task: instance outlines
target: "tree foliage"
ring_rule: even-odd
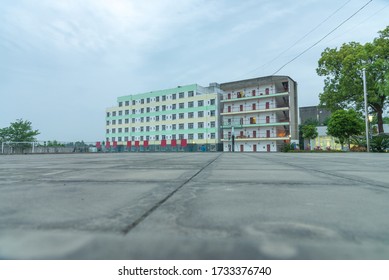
[[[325,107],[333,111],[352,108],[360,112],[364,107],[364,101],[362,69],[366,68],[366,75],[368,98],[368,105],[371,112],[377,115],[379,132],[383,132],[383,113],[389,102],[389,26],[379,32],[379,37],[375,38],[372,43],[361,44],[356,42],[351,42],[343,45],[338,49],[327,48],[323,53],[318,63],[317,73],[321,76],[325,76],[324,87],[324,91],[320,95],[320,105]]]
[[[304,139],[315,139],[318,135],[317,127],[315,125],[310,124],[302,126],[302,135]]]
[[[40,134],[41,133],[37,130],[33,130],[32,128],[32,124],[31,122],[26,120],[24,121],[21,119],[19,119],[14,122],[11,123],[10,126],[2,129],[0,129],[0,141],[3,142],[31,142],[36,141],[36,136]]]
[[[364,124],[363,120],[359,114],[355,111],[351,109],[347,110],[339,110],[334,112],[331,116],[328,122],[327,131],[328,134],[339,139],[339,143],[341,144],[343,149],[344,143],[348,143],[350,148],[350,137],[357,135],[359,135],[363,132],[364,128]]]

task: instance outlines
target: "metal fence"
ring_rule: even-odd
[[[105,142],[60,142],[41,141],[37,142],[1,142],[1,154],[44,154],[67,153],[100,153],[149,152],[213,152],[222,151],[222,144],[197,144],[189,143],[185,146],[177,145],[164,145],[151,143],[146,146],[142,145],[136,146],[134,145],[130,147],[126,145],[121,145],[117,144],[113,145],[105,145]]]

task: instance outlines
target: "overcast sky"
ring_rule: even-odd
[[[116,97],[196,83],[205,87],[212,82],[224,82],[262,76],[271,75],[285,63],[315,43],[370,0],[306,0],[302,1],[280,0],[214,0],[60,0],[2,0],[0,7],[0,127],[5,127],[17,119],[29,120],[41,133],[37,139],[44,140],[75,141],[79,140],[92,141],[103,140],[105,129],[105,108],[116,105]],[[281,70],[277,75],[287,75],[298,82],[299,106],[316,105],[323,86],[323,79],[316,74],[317,61],[325,47],[336,47],[345,42],[355,41],[364,43],[378,36],[376,31],[383,30],[389,23],[389,0],[373,0],[370,4],[337,30],[312,49]],[[342,8],[328,20],[323,22],[339,8]],[[291,48],[300,39],[307,34],[305,38]],[[314,32],[308,33],[322,23]]]

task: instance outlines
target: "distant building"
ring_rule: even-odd
[[[269,76],[264,77],[225,83],[221,84],[213,83],[207,87],[203,87],[196,84],[181,86],[174,88],[118,97],[116,106],[106,109],[106,122],[105,147],[121,151],[208,151],[271,152],[280,151],[285,143],[298,140],[297,93],[297,83],[287,76]]]
[[[309,106],[305,107],[300,107],[299,110],[299,114],[300,124],[302,125],[306,123],[306,122],[313,121],[317,122],[319,126],[323,126],[331,115],[331,113],[329,110],[322,108],[317,107],[319,106]]]
[[[298,142],[297,93],[297,83],[287,76],[270,76],[220,84],[220,87],[223,91],[221,103],[221,111],[223,134],[223,151],[256,152],[273,152],[280,151],[285,143],[290,143],[290,141]]]

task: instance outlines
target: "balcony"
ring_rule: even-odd
[[[272,107],[268,106],[263,106],[256,108],[251,107],[241,108],[237,106],[234,106],[229,109],[228,108],[224,108],[222,113],[221,114],[222,116],[235,115],[243,114],[260,113],[267,112],[284,111],[288,111],[290,107],[284,107],[278,106]]]
[[[238,101],[253,100],[269,98],[284,96],[288,96],[290,94],[287,92],[275,92],[277,93],[273,93],[258,95],[242,95],[232,96],[224,95],[225,99],[221,100],[221,103],[235,102]]]
[[[238,120],[233,120],[232,122],[224,121],[221,126],[222,129],[231,129],[232,127],[237,128],[259,127],[263,127],[282,126],[290,126],[289,121],[288,119],[284,119],[276,121],[271,121],[273,120],[266,119],[266,121],[262,120],[257,120],[256,118],[252,118],[249,120],[242,120],[244,121]]]

